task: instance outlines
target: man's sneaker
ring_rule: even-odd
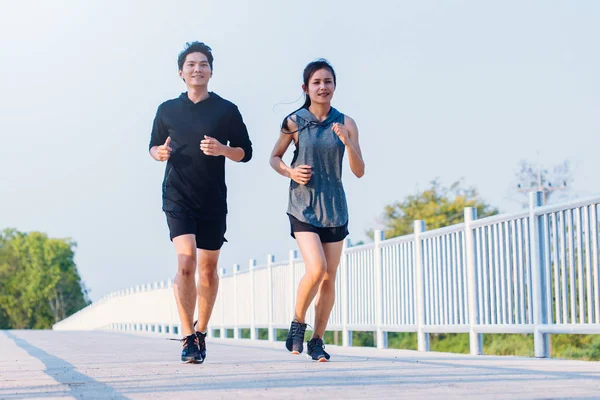
[[[207,335],[207,333],[202,333],[197,331],[195,335],[196,335],[198,341],[198,345],[201,358],[202,358],[202,363],[206,358],[206,346],[205,339]]]
[[[287,350],[293,354],[299,354],[303,352],[303,345],[305,332],[307,325],[306,323],[301,323],[295,319],[291,324],[287,337],[286,342],[286,346]]]
[[[203,362],[206,357],[206,346],[205,339],[207,335],[207,333],[202,333],[198,331],[196,331],[196,335],[198,339],[200,352],[203,360]],[[198,320],[197,320],[193,322],[193,328],[196,329],[196,326],[198,322]]]
[[[312,360],[320,362],[325,362],[329,360],[329,355],[324,350],[324,344],[322,338],[314,338],[307,342],[307,354]]]
[[[181,355],[181,361],[184,363],[202,363],[203,359],[200,351],[198,338],[195,333],[187,336],[180,340],[183,344],[183,347]]]

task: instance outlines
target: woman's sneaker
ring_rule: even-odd
[[[207,335],[207,333],[202,333],[197,331],[195,334],[197,338],[199,350],[202,361],[199,362],[203,362],[206,358],[206,346],[205,339]]]
[[[324,351],[324,341],[320,338],[314,338],[307,342],[307,354],[312,360],[320,362],[327,362],[330,358],[328,354]]]
[[[200,352],[199,343],[198,339],[195,333],[187,336],[180,340],[183,343],[183,347],[181,355],[181,361],[184,363],[194,363],[194,364],[203,362],[203,358]]]
[[[301,323],[295,319],[291,324],[287,337],[286,342],[286,346],[287,350],[293,354],[299,354],[303,352],[303,345],[305,332],[307,325],[306,323]]]

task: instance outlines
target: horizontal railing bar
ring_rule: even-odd
[[[538,328],[539,331],[543,333],[558,334],[600,334],[600,324],[555,324],[551,325],[540,325]]]
[[[470,224],[473,229],[496,224],[498,223],[507,222],[520,219],[525,218],[529,216],[529,212],[514,212],[516,213],[501,214],[487,217],[475,220]]]

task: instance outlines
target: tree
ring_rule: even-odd
[[[418,220],[425,220],[428,231],[429,230],[464,222],[464,207],[475,207],[479,218],[497,214],[498,210],[480,199],[476,189],[469,187],[465,188],[462,180],[454,182],[449,188],[442,185],[436,178],[430,184],[429,188],[421,192],[408,196],[402,201],[385,207],[383,218],[385,237],[389,238],[414,233],[413,221]],[[372,230],[367,235],[373,237]]]
[[[54,324],[89,304],[85,287],[82,283],[73,259],[75,243],[68,239],[53,239],[40,232],[22,233],[15,230],[5,230],[0,236],[0,316],[3,320],[2,326],[20,329],[31,328],[49,328]]]

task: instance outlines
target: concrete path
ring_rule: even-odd
[[[217,339],[208,342],[208,359],[204,365],[183,365],[178,362],[180,343],[160,337],[101,332],[0,331],[0,399],[59,399],[72,398],[95,399],[140,399],[153,398],[176,399],[237,399],[260,398],[283,399],[444,399],[600,399],[600,363],[590,362],[484,356],[476,357],[442,353],[421,353],[413,351],[326,347],[332,355],[332,363],[313,363],[304,356],[292,356],[285,351],[282,343],[254,342],[247,340]]]

